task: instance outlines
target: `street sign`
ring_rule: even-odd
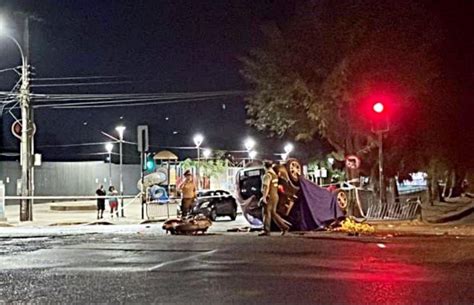
[[[345,164],[347,168],[352,169],[358,169],[360,166],[361,162],[360,158],[354,155],[347,155],[345,159]]]
[[[17,120],[12,124],[11,129],[11,131],[13,135],[17,138],[21,140],[22,128],[21,122]],[[33,124],[33,135],[35,135],[36,131],[36,126],[37,125]]]
[[[137,145],[138,152],[147,152],[149,149],[148,129],[148,126],[146,125],[140,125],[138,126],[137,127],[137,137],[138,147]]]

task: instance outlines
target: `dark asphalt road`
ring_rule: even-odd
[[[384,240],[375,238],[346,240],[311,238],[292,235],[287,236],[257,237],[255,233],[218,234],[203,236],[164,236],[156,226],[140,233],[104,234],[84,234],[58,237],[18,238],[0,238],[0,303],[28,302],[34,303],[91,304],[99,303],[160,304],[441,304],[473,304],[474,239],[457,239],[452,237],[422,238],[395,238]]]

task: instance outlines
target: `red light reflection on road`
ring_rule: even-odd
[[[399,245],[392,244],[384,245],[385,247],[380,247],[379,244],[368,244],[361,255],[354,256],[353,267],[351,269],[354,274],[346,274],[345,279],[349,278],[348,284],[343,288],[347,302],[353,304],[378,304],[382,303],[393,304],[407,304],[413,301],[420,292],[433,288],[433,284],[431,283],[434,279],[430,276],[430,272],[423,266],[412,264],[403,261],[407,258],[399,255]]]

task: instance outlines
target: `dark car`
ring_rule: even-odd
[[[219,216],[229,216],[231,220],[235,220],[237,216],[237,203],[235,199],[228,191],[220,190],[204,190],[198,192],[198,197],[196,202],[193,207],[192,214],[202,214],[208,217],[213,221]]]

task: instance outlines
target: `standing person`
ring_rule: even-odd
[[[196,191],[196,186],[194,183],[190,170],[186,170],[184,174],[185,178],[185,179],[181,184],[179,187],[180,192],[181,190],[182,196],[181,206],[182,218],[183,218],[187,216],[192,207],[192,205],[197,196]]]
[[[273,219],[281,231],[282,236],[289,230],[289,226],[285,222],[276,212],[276,210],[279,198],[278,191],[278,176],[272,167],[272,161],[265,161],[264,166],[266,171],[263,177],[262,186],[262,195],[263,195],[261,200],[263,204],[264,214],[263,212],[264,232],[260,233],[259,236],[266,236],[270,235],[271,227],[271,223],[272,219]]]
[[[109,196],[108,201],[109,199],[109,205],[111,214],[111,218],[113,218],[113,213],[115,209],[115,211],[117,218],[119,217],[118,208],[118,199],[116,196],[118,195],[118,191],[116,190],[114,186],[110,186],[108,196]]]
[[[96,195],[100,197],[97,198],[97,219],[102,219],[105,208],[105,198],[102,197],[106,195],[106,192],[102,183],[96,191]]]

